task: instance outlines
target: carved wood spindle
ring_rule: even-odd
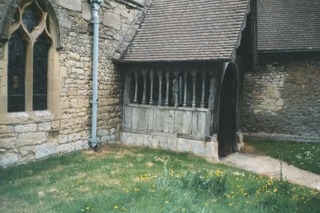
[[[188,73],[186,71],[184,74],[184,96],[183,107],[186,107],[187,105],[187,77]]]
[[[178,107],[178,94],[179,88],[178,90],[179,84],[179,74],[178,72],[174,72],[174,84],[173,82],[174,88],[174,92],[173,90],[174,98],[174,106],[177,107]]]
[[[205,82],[206,72],[204,71],[201,72],[202,78],[202,96],[201,103],[200,107],[203,108],[204,108],[204,104],[205,92]]]
[[[210,73],[210,93],[209,97],[208,106],[209,109],[213,109],[214,107],[214,100],[216,92],[216,82],[215,75],[212,73]]]
[[[131,79],[131,71],[129,71],[125,73],[125,81],[124,86],[125,84],[124,95],[124,102],[123,100],[124,105],[126,105],[130,103],[131,102],[130,99],[130,92],[131,82],[132,84]]]
[[[133,103],[136,104],[137,104],[138,100],[137,96],[138,94],[137,95],[138,91],[138,71],[136,70],[134,71],[135,81],[135,92],[134,99]]]
[[[154,81],[153,74],[154,74],[152,69],[150,72],[150,85],[151,83],[150,88],[150,99],[149,104],[152,105],[153,105],[153,82],[154,84],[153,79]]]
[[[143,95],[142,104],[146,104],[146,88],[147,90],[146,85],[146,79],[147,81],[146,77],[147,71],[146,70],[142,70],[144,71],[140,71],[142,72],[144,85],[143,90]]]
[[[170,82],[170,73],[167,69],[166,74],[166,95],[165,106],[168,106],[169,104],[169,88],[170,84],[169,86]]]
[[[196,71],[192,71],[191,73],[192,79],[193,94],[192,98],[193,96],[192,101],[192,107],[195,108],[196,106],[196,93],[195,95],[196,89],[196,76],[197,72]]]
[[[161,106],[162,104],[162,71],[158,71],[159,83],[159,98],[158,105]]]

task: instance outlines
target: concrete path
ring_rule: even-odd
[[[224,158],[220,159],[222,163],[231,166],[239,168],[259,174],[278,178],[280,177],[281,165],[279,160],[269,157],[243,153],[234,153]],[[320,175],[315,174],[310,172],[299,169],[295,167],[284,162],[282,162],[282,174],[285,180],[289,181],[289,182],[305,186],[311,188],[316,189],[320,191]]]

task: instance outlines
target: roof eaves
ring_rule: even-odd
[[[247,17],[250,12],[250,1],[248,1],[247,9],[246,9],[243,19],[242,24],[239,30],[238,37],[236,42],[232,53],[230,57],[231,61],[235,61],[236,55],[236,51],[239,46],[240,46],[242,37],[242,33],[246,27],[247,21]]]

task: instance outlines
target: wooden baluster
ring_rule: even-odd
[[[141,72],[143,76],[144,87],[143,88],[143,93],[142,104],[146,104],[146,88],[147,90],[146,85],[146,81],[147,79],[146,78],[147,70],[142,70]]]
[[[162,71],[158,71],[159,83],[159,98],[158,105],[161,106],[162,104]]]
[[[215,75],[214,73],[210,73],[210,93],[209,97],[208,106],[209,109],[213,109],[214,107],[214,100],[216,92],[216,82]]]
[[[131,80],[131,71],[129,71],[125,73],[125,77],[124,90],[124,99],[123,104],[126,105],[130,103],[131,102],[130,99],[130,88],[132,83]]]
[[[184,96],[183,107],[186,107],[187,105],[187,77],[188,73],[186,72],[184,72]]]
[[[173,84],[174,88],[173,90],[174,98],[174,106],[177,107],[178,107],[178,95],[179,87],[178,89],[179,85],[179,72],[174,72],[174,80]]]
[[[201,72],[202,78],[202,96],[201,103],[200,107],[203,108],[204,108],[204,104],[205,92],[205,82],[206,72],[204,71]]]
[[[170,73],[167,69],[166,74],[166,95],[165,106],[168,106],[169,104],[169,93],[170,79]]]
[[[153,105],[153,82],[154,84],[153,79],[154,81],[153,74],[153,70],[151,70],[150,73],[150,99],[149,104],[152,105]]]
[[[138,71],[134,70],[135,82],[135,92],[134,99],[133,103],[136,104],[138,103],[137,92],[138,94]]]
[[[197,72],[196,71],[192,71],[191,74],[192,78],[193,94],[192,103],[192,107],[195,108],[196,106],[196,93],[195,95],[196,89],[196,76]]]

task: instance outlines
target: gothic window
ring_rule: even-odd
[[[8,43],[8,47],[7,94],[7,112],[15,112],[39,110],[46,110],[48,107],[48,61],[50,56],[49,52],[52,45],[52,41],[50,33],[47,19],[49,19],[47,12],[40,6],[36,0],[31,0],[19,7],[15,16],[15,21],[12,25],[12,32]]]

